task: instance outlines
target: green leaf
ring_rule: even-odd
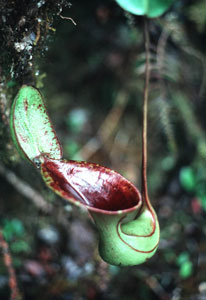
[[[182,278],[187,278],[192,274],[193,266],[192,262],[190,261],[189,254],[188,252],[182,252],[178,257],[176,262],[179,267],[179,274],[181,277]]]
[[[14,232],[16,236],[22,236],[24,233],[24,227],[21,221],[17,219],[13,219],[11,222],[13,229]]]
[[[47,113],[46,108],[44,104],[43,99],[39,91],[31,86],[22,86],[17,95],[12,106],[10,122],[11,131],[14,142],[17,148],[21,154],[32,162],[35,158],[39,156],[43,153],[47,153],[50,157],[58,159],[62,158],[62,149],[50,120]]]
[[[30,251],[31,249],[29,245],[23,240],[18,241],[12,242],[10,247],[12,252],[15,253],[25,252],[26,253]]]
[[[6,240],[9,241],[13,239],[13,237],[17,236],[19,237],[23,235],[24,233],[24,227],[21,221],[17,219],[12,219],[14,220],[8,221],[6,220],[5,224],[3,228],[3,233]]]
[[[206,195],[200,195],[199,194],[198,199],[203,209],[206,211]]]
[[[180,267],[179,273],[182,278],[189,278],[187,277],[191,276],[193,267],[193,265],[191,261],[185,261]]]
[[[180,266],[186,262],[189,261],[189,256],[188,252],[182,252],[178,257],[176,263]]]
[[[180,174],[180,182],[182,186],[186,191],[191,192],[195,190],[196,182],[195,176],[193,171],[191,167],[185,167],[181,169]]]
[[[159,17],[160,16],[170,7],[174,0],[116,0],[116,1],[122,8],[131,13],[137,15],[145,15],[151,18]]]
[[[80,147],[79,147],[78,143],[77,143],[74,141],[68,141],[68,143],[67,143],[65,148],[66,148],[67,155],[70,157],[72,158],[70,159],[74,159],[75,154],[79,151]]]

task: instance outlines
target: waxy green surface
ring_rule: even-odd
[[[116,0],[116,1],[122,8],[131,13],[137,15],[144,15],[150,18],[153,18],[161,16],[164,13],[169,9],[174,0]]]
[[[141,264],[145,262],[154,255],[158,247],[160,235],[160,231],[158,221],[156,215],[154,220],[150,211],[145,207],[137,217],[137,212],[136,210],[129,212],[122,212],[118,215],[103,215],[92,212],[90,212],[94,220],[99,232],[99,253],[104,260],[110,264],[120,266],[132,266]]]
[[[11,111],[10,125],[11,129],[12,136],[17,148],[22,155],[22,156],[26,158],[32,162],[34,158],[39,156],[42,153],[47,153],[51,157],[59,160],[62,156],[62,149],[50,120],[47,113],[46,108],[41,95],[38,90],[30,86],[22,86],[14,100]]]

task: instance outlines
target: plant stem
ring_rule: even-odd
[[[149,48],[150,44],[149,35],[148,24],[148,20],[145,16],[144,23],[144,28],[145,48],[146,57],[145,68],[145,80],[144,89],[143,110],[143,116],[142,137],[142,194],[143,200],[145,200],[147,205],[150,206],[149,198],[148,198],[147,177],[147,124],[148,104],[149,87],[150,75],[150,64],[149,66],[150,59],[150,55]]]

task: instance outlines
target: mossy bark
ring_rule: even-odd
[[[0,16],[0,26],[1,30],[0,35],[0,118],[0,157],[1,161],[9,162],[16,160],[18,156],[16,156],[11,141],[10,143],[9,122],[10,109],[13,98],[22,84],[34,85],[35,87],[39,76],[38,67],[38,60],[48,50],[50,37],[55,34],[55,28],[53,28],[54,21],[60,14],[63,8],[69,5],[68,0],[58,0],[54,1],[44,0],[22,0],[8,1],[0,0],[0,5],[1,9]]]

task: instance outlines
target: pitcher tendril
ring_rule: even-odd
[[[147,177],[147,136],[148,108],[148,100],[149,90],[150,72],[150,68],[149,64],[150,60],[149,40],[148,21],[145,17],[144,22],[144,27],[145,47],[146,56],[145,67],[145,81],[144,88],[143,109],[143,116],[142,137],[142,196],[146,198],[144,199],[147,200],[148,198]]]

